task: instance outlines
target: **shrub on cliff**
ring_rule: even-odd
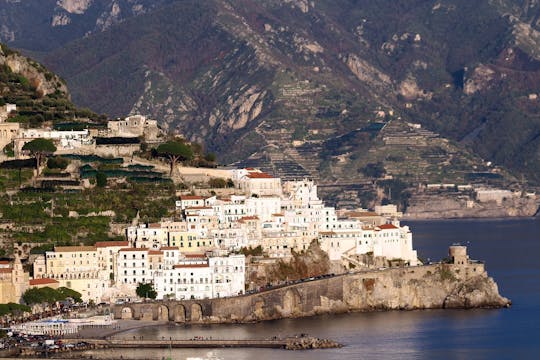
[[[292,251],[292,258],[288,261],[280,260],[268,271],[270,282],[277,283],[284,280],[296,280],[320,275],[328,273],[330,266],[330,262],[327,253],[322,250],[317,240],[313,240],[306,251],[298,252]]]

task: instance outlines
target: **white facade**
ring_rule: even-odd
[[[243,293],[245,286],[245,259],[244,255],[214,256],[195,255],[188,257],[182,257],[173,265],[166,265],[162,275],[154,277],[154,286],[158,294],[158,299],[166,298],[179,300],[190,299],[200,299],[233,296]]]
[[[205,200],[202,196],[184,195],[183,195],[178,198],[180,199],[176,201],[176,209],[179,210],[183,210],[190,207],[198,207],[205,206]]]
[[[117,263],[117,284],[130,288],[135,289],[139,283],[146,283],[152,281],[152,276],[149,270],[148,262],[149,258],[148,249],[136,248],[124,248],[119,251]]]

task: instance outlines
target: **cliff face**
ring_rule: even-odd
[[[0,65],[6,65],[13,73],[21,75],[29,81],[30,86],[34,88],[38,97],[42,97],[59,91],[68,97],[68,90],[66,85],[61,78],[47,70],[40,64],[30,59],[13,52],[6,55],[0,48]]]
[[[509,305],[509,300],[499,295],[498,288],[495,282],[484,271],[483,264],[475,264],[465,267],[447,264],[438,265],[383,272],[374,276],[359,276],[355,279],[345,284],[346,289],[344,293],[345,302],[350,310],[356,310],[365,311],[377,309],[392,310],[402,310],[444,308],[466,308],[501,307]]]
[[[343,275],[305,282],[255,294],[221,299],[207,299],[149,304],[132,304],[115,306],[113,310],[115,318],[124,319],[126,314],[135,319],[163,319],[163,313],[168,314],[169,321],[193,323],[224,323],[247,322],[357,311],[469,308],[497,308],[510,306],[511,302],[500,295],[496,283],[486,274],[483,263],[469,262],[465,264],[438,264],[415,267],[390,269]]]

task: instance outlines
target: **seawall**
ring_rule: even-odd
[[[509,306],[511,302],[500,295],[495,281],[487,275],[483,263],[468,261],[463,264],[446,264],[442,263],[413,267],[386,269],[354,273],[314,280],[248,295],[228,298],[179,301],[159,301],[147,303],[116,305],[112,308],[116,319],[166,320],[182,323],[234,323],[249,322],[355,311],[432,309],[461,308],[496,308]]]

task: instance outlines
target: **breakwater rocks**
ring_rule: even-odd
[[[291,350],[303,350],[316,349],[339,348],[343,346],[341,344],[329,339],[322,339],[310,337],[302,337],[298,338],[292,338],[288,339],[284,349]]]
[[[357,311],[469,308],[497,308],[510,306],[511,302],[500,295],[495,281],[487,274],[483,263],[469,260],[463,247],[455,247],[461,252],[454,254],[453,263],[440,263],[413,267],[382,269],[322,278],[281,287],[253,294],[229,298],[155,302],[151,303],[118,305],[113,308],[115,319],[169,320],[179,323],[241,323]]]

